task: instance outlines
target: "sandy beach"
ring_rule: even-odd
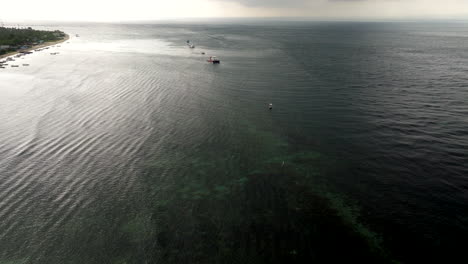
[[[33,51],[36,49],[37,49],[54,45],[65,42],[66,41],[70,39],[69,35],[65,33],[65,37],[63,39],[55,41],[45,42],[41,44],[33,46],[30,48],[22,50],[21,51]],[[18,50],[13,52],[12,52],[1,55],[0,54],[0,59],[1,59],[15,55],[20,53],[20,50]]]

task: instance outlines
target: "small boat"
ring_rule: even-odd
[[[29,64],[21,64],[24,66],[29,66]]]
[[[273,106],[273,104],[271,102],[269,105],[269,109],[272,110]]]
[[[220,61],[216,56],[212,56],[206,61],[214,64],[219,64],[220,62]]]
[[[19,65],[11,65],[11,67],[19,67]]]
[[[205,55],[205,52],[201,52],[202,55]]]
[[[195,48],[195,45],[190,42],[190,40],[187,40],[186,45],[187,43],[187,46],[191,48]]]

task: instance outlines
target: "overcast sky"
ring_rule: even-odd
[[[172,18],[209,17],[309,17],[315,19],[392,19],[421,18],[468,18],[468,0],[23,0],[19,1],[1,1],[0,20],[7,22],[11,20],[68,20],[101,21],[152,20]]]

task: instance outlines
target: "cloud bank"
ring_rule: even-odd
[[[22,0],[20,5],[14,1],[5,1],[1,7],[0,20],[63,20],[86,21],[121,21],[152,20],[178,18],[205,18],[215,17],[219,18],[238,17],[305,17],[318,20],[322,19],[331,20],[376,20],[418,18],[430,19],[435,18],[463,18],[468,19],[468,0],[331,0],[169,0],[60,0]]]
[[[270,7],[279,8],[302,7],[306,6],[310,4],[311,0],[222,0],[220,1],[225,1],[238,3],[244,6],[251,7],[265,7],[269,8]]]

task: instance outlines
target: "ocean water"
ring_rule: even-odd
[[[463,258],[468,241],[468,25],[461,23],[383,23],[238,21],[234,23],[212,22],[140,24],[34,24],[38,28],[62,29],[71,35],[70,42],[17,60],[17,64],[30,63],[28,67],[0,69],[0,263],[290,263],[350,261],[373,262],[400,261],[404,263],[443,262]],[[219,56],[221,65],[213,65],[206,62],[209,55]],[[187,39],[195,45],[195,50],[187,47]]]

